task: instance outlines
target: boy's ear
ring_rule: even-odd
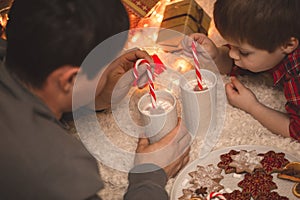
[[[283,46],[282,44],[282,49],[284,53],[289,54],[295,50],[298,46],[299,44],[299,40],[297,38],[293,37],[291,37]]]
[[[72,91],[76,77],[80,69],[79,67],[67,66],[66,66],[62,72],[58,80],[60,88],[66,93],[68,93]]]

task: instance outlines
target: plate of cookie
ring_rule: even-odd
[[[274,200],[278,199],[283,200],[289,199],[293,200],[298,198],[293,193],[293,189],[295,182],[286,179],[278,178],[278,174],[283,171],[284,167],[290,163],[300,161],[294,156],[277,148],[264,146],[248,145],[240,145],[212,151],[209,155],[202,159],[198,159],[192,162],[188,165],[179,173],[174,182],[170,195],[170,200],[221,200],[225,199],[230,200]]]

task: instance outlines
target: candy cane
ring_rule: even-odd
[[[192,44],[192,52],[194,60],[195,66],[196,76],[197,82],[199,89],[199,90],[203,90],[202,81],[202,77],[200,71],[200,63],[197,55],[196,42],[197,41],[193,41]]]
[[[147,65],[147,69],[148,81],[150,92],[151,100],[153,109],[154,108],[156,108],[157,107],[156,102],[156,96],[154,87],[153,78],[152,74],[151,67],[150,65]]]
[[[156,96],[154,87],[153,78],[151,67],[150,63],[147,60],[143,59],[138,59],[134,66],[133,72],[135,79],[134,84],[137,85],[137,81],[139,77],[138,76],[138,72],[137,68],[142,64],[146,64],[147,68],[148,83],[150,91],[149,94],[150,92],[152,107],[155,108],[157,107],[156,102]]]
[[[211,192],[207,197],[206,199],[209,200],[216,198],[218,198],[220,200],[226,200],[226,198],[220,193],[215,192]]]
[[[166,67],[160,59],[156,54],[154,54],[151,56],[154,62],[154,72],[152,73],[153,79],[154,81],[155,77],[156,77],[162,73],[166,70]],[[138,74],[137,67],[142,64],[146,63],[150,64],[149,63],[148,61],[144,59],[141,59],[136,62],[134,67],[133,70],[133,74],[135,78],[135,80],[133,84],[135,86],[137,86],[137,82],[139,77],[138,78]]]
[[[149,65],[149,62],[147,60],[143,59],[138,59],[140,60],[137,60],[134,66],[133,70],[133,74],[135,78],[133,85],[136,86],[137,86],[137,82],[139,78],[138,70],[137,70],[140,65],[143,64]]]

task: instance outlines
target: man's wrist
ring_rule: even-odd
[[[167,181],[167,176],[164,170],[158,166],[154,164],[147,163],[145,164],[141,164],[136,166],[132,169],[130,171],[128,177],[130,184],[133,184],[138,183],[145,180],[154,182],[162,187],[163,187],[166,185]]]

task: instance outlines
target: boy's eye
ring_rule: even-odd
[[[248,52],[245,52],[240,50],[239,52],[241,56],[247,56],[251,53]]]

